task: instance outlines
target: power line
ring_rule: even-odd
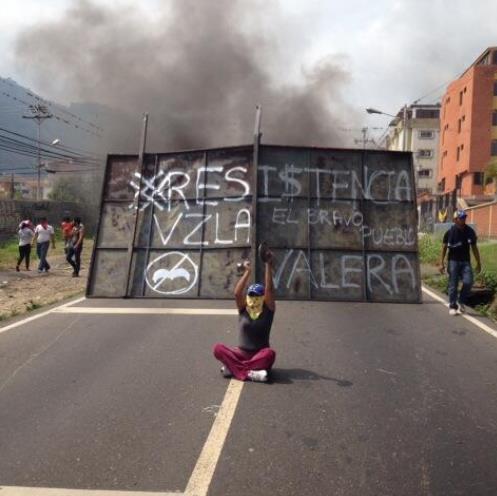
[[[59,105],[44,99],[37,95],[28,91],[24,88],[17,85],[17,86],[0,77],[0,82],[4,83],[17,89],[17,91],[22,91],[37,103],[35,105],[43,105],[51,110],[55,119],[76,128],[99,137],[102,136],[98,133],[103,131],[103,128],[83,119],[75,114],[65,109]],[[11,94],[7,91],[2,91],[0,94],[5,96],[13,101],[18,102],[20,107],[33,105],[30,102]],[[58,113],[62,113],[79,122],[76,124],[71,122],[66,118],[61,117]],[[93,129],[88,129],[84,126],[80,125],[81,122]]]
[[[97,160],[99,157],[95,155],[82,154],[77,151],[73,151],[72,147],[68,147],[63,145],[54,145],[44,141],[40,140],[40,144],[44,146],[43,150],[47,151],[66,158],[84,158],[93,159]],[[38,140],[32,138],[23,134],[0,127],[0,132],[15,136],[24,140],[38,144]],[[3,137],[16,141],[20,143],[25,144],[23,142],[3,135]],[[66,152],[71,155],[61,153],[61,150]]]

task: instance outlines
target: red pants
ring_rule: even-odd
[[[215,357],[225,365],[231,372],[236,379],[243,381],[247,379],[248,372],[251,370],[270,370],[275,360],[276,355],[275,351],[270,348],[266,348],[253,352],[243,350],[237,347],[229,347],[223,344],[219,343],[214,346],[213,352]]]

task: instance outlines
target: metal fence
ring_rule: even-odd
[[[87,293],[94,297],[231,298],[237,277],[236,263],[246,258],[253,260],[257,280],[263,280],[263,265],[255,256],[257,243],[265,240],[275,253],[274,281],[278,297],[282,299],[413,302],[420,302],[420,280],[417,250],[417,215],[411,155],[406,153],[260,145],[256,154],[253,146],[246,146],[163,154],[145,154],[142,164],[136,156],[108,156],[99,224]]]

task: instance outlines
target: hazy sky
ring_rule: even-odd
[[[329,57],[349,76],[342,86],[341,95],[360,117],[353,125],[386,126],[388,118],[363,114],[363,109],[369,105],[394,114],[405,103],[409,103],[431,92],[424,102],[433,103],[443,90],[443,85],[461,73],[486,47],[497,45],[497,0],[379,0],[375,2],[360,0],[325,1],[321,0],[244,0],[243,5],[249,15],[231,21],[239,24],[238,28],[261,34],[261,40],[271,39],[274,47],[266,57],[267,70],[275,81],[282,84],[302,82],[320,61]],[[81,95],[71,94],[71,89],[60,86],[43,84],[43,79],[15,57],[15,44],[20,34],[32,28],[62,17],[73,0],[1,0],[2,12],[0,18],[0,76],[13,78],[18,82],[51,99],[63,102],[78,100]],[[158,7],[168,3],[157,0],[143,0],[132,4],[140,9],[144,22],[151,29],[157,28],[154,14]],[[130,4],[123,0],[116,1],[94,0],[94,3],[103,5]],[[253,50],[264,50],[264,43],[254,43]],[[205,3],[217,0],[196,0]]]

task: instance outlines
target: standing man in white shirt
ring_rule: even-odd
[[[35,236],[33,241],[33,245],[36,241],[36,250],[40,261],[39,263],[38,272],[47,272],[50,270],[50,266],[46,259],[49,247],[50,242],[51,240],[53,249],[55,249],[55,241],[54,230],[52,226],[48,224],[47,218],[42,218],[40,222],[35,229]]]

